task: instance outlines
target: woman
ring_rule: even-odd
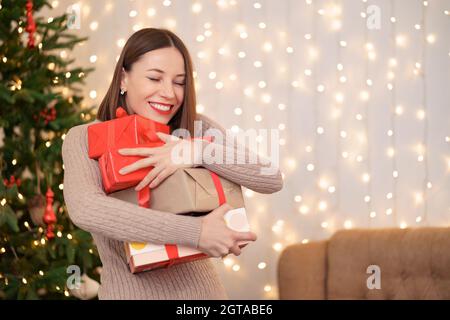
[[[222,216],[231,208],[226,204],[201,217],[185,216],[147,209],[108,196],[104,193],[97,161],[88,158],[87,125],[80,125],[70,129],[65,138],[62,150],[65,170],[64,177],[64,196],[70,217],[77,226],[91,233],[96,244],[103,264],[98,299],[228,299],[226,292],[210,259],[205,259],[138,274],[131,274],[128,268],[122,242],[148,242],[158,244],[178,244],[194,247],[213,257],[222,257],[230,253],[240,255],[240,250],[236,243],[243,240],[256,241],[256,235],[251,232],[235,232],[226,226]],[[129,114],[135,113],[147,118],[169,125],[172,130],[183,128],[194,134],[194,120],[202,120],[202,131],[213,128],[225,133],[224,129],[206,117],[196,115],[195,110],[196,103],[191,59],[185,46],[179,38],[169,30],[147,28],[134,33],[127,42],[117,63],[110,87],[98,110],[97,121],[106,121],[114,118],[116,107],[123,106]],[[166,143],[155,150],[142,148],[122,149],[123,154],[144,156],[144,158],[123,169],[123,175],[142,167],[154,167],[135,189],[140,189],[146,186],[155,187],[180,167],[198,166],[192,160],[178,165],[171,158],[171,151],[180,143],[192,143],[185,139],[178,139],[171,135],[159,135]],[[222,164],[203,161],[200,165],[232,181],[260,193],[272,193],[281,189],[282,181],[280,171],[272,175],[261,175],[261,168],[271,163],[260,164],[262,159],[258,158],[258,164]],[[216,150],[235,155],[234,159],[250,156],[250,151],[234,147],[226,141]]]

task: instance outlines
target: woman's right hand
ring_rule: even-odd
[[[226,224],[224,217],[225,213],[234,208],[226,203],[202,217],[202,225],[198,249],[212,257],[223,257],[230,253],[230,252],[238,256],[240,255],[241,251],[238,244],[241,241],[255,241],[257,238],[255,233],[251,232],[240,232],[230,229]]]

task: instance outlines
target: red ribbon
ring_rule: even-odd
[[[165,244],[166,253],[167,253],[169,261],[167,265],[167,267],[168,267],[172,266],[175,262],[176,259],[179,258],[179,254],[177,245],[171,244]]]
[[[226,202],[225,194],[220,180],[217,174],[213,172],[210,172],[216,189],[218,196],[219,202],[219,206],[220,206]]]
[[[139,206],[147,208],[151,207],[150,206],[150,188],[144,188],[138,191],[138,202]]]

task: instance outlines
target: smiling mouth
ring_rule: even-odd
[[[152,102],[148,102],[148,103],[152,109],[153,109],[159,113],[165,114],[169,114],[173,108],[174,106],[175,105],[164,104]]]

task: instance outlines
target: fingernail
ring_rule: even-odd
[[[126,171],[122,169],[120,170],[119,171],[120,174],[124,174],[125,172]]]

